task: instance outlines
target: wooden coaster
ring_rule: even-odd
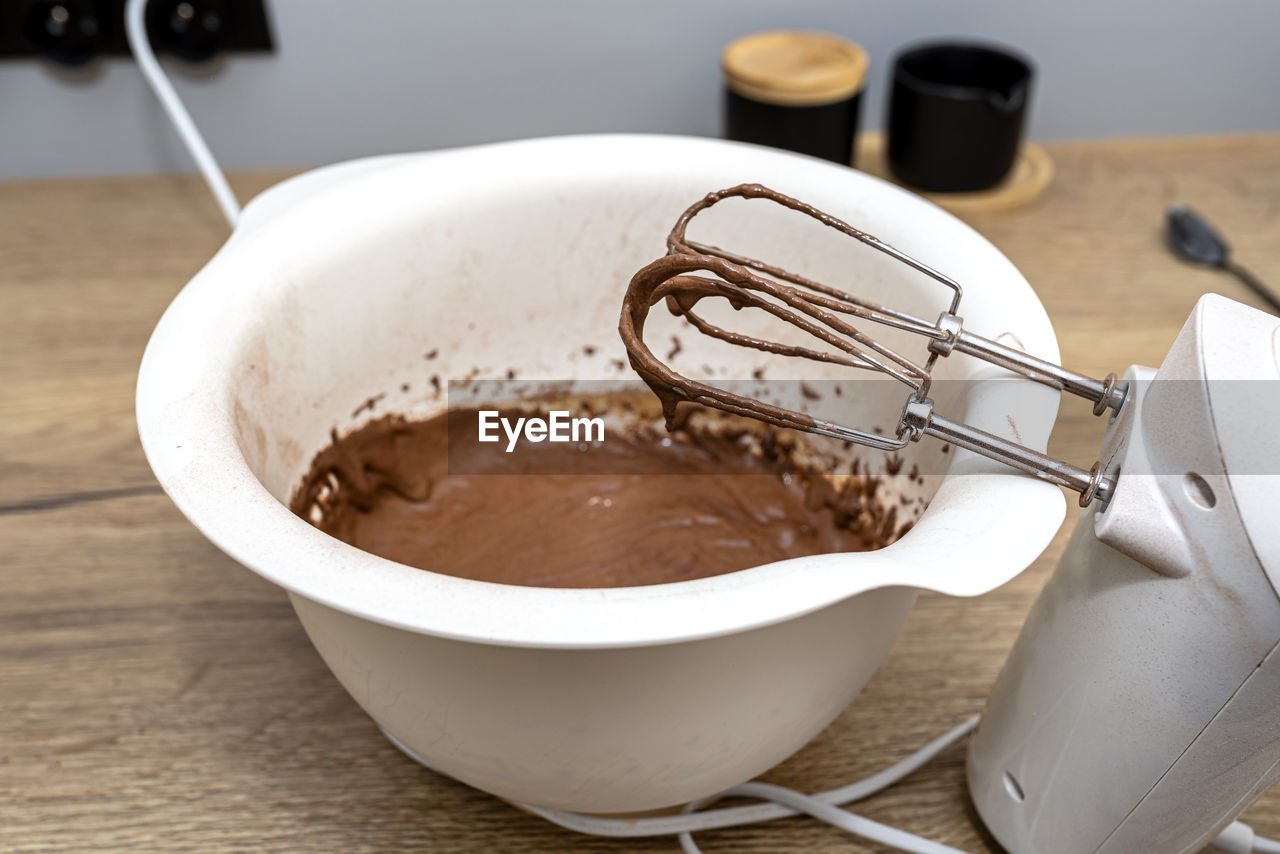
[[[992,212],[1012,209],[1027,204],[1042,194],[1054,178],[1053,162],[1043,148],[1033,143],[1024,143],[1009,174],[1002,183],[991,189],[977,192],[937,193],[922,191],[904,184],[893,176],[887,165],[884,134],[877,132],[867,132],[859,135],[856,164],[858,169],[900,185],[919,194],[955,214]]]

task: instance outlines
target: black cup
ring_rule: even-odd
[[[1004,50],[980,45],[947,43],[926,45],[903,52],[895,59],[889,105],[887,149],[890,169],[903,182],[925,190],[943,192],[979,191],[996,186],[1008,173],[1017,158],[1034,70],[1029,61]]]

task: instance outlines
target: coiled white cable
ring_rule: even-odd
[[[146,31],[145,12],[148,0],[127,0],[125,8],[125,29],[127,40],[141,72],[165,110],[171,122],[209,187],[230,226],[234,229],[240,214],[240,206],[223,173],[187,110],[157,61]]]
[[[909,852],[921,854],[964,854],[954,849],[838,809],[838,805],[865,798],[901,780],[972,731],[980,719],[976,715],[894,765],[863,780],[811,796],[769,784],[751,782],[685,805],[681,815],[634,819],[610,819],[513,802],[512,804],[562,827],[583,834],[619,838],[628,838],[676,835],[685,854],[701,854],[691,833],[757,823],[806,813],[862,837]],[[1210,849],[1227,854],[1280,854],[1280,841],[1257,837],[1249,826],[1237,820],[1210,843]],[[756,805],[700,811],[706,804],[723,797],[756,797],[769,802]],[[441,773],[384,730],[386,737],[409,757],[437,773]]]
[[[757,782],[749,782],[727,790],[723,795],[762,798],[803,812],[813,817],[853,834],[915,854],[965,854],[958,850],[849,812],[837,806],[788,788]],[[702,854],[693,842],[691,834],[680,834],[680,842],[686,854]]]
[[[973,730],[980,718],[974,716],[894,765],[863,780],[811,796],[782,787],[752,781],[728,790],[717,797],[739,796],[764,799],[769,803],[697,812],[709,799],[690,804],[682,815],[634,819],[610,819],[522,804],[516,805],[564,828],[590,835],[628,838],[677,834],[686,854],[700,854],[690,835],[695,832],[763,822],[805,813],[859,836],[915,854],[964,854],[955,849],[864,818],[840,809],[839,805],[866,798],[903,779]]]

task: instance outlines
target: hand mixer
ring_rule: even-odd
[[[638,271],[628,287],[619,328],[633,367],[662,401],[669,423],[683,401],[890,451],[931,435],[1077,492],[1085,509],[1058,567],[1030,612],[969,746],[968,786],[983,821],[1003,846],[1016,854],[1200,850],[1280,776],[1280,450],[1280,320],[1217,295],[1202,297],[1159,370],[1136,367],[1095,380],[972,333],[959,316],[961,284],[843,221],[760,185],[746,184],[709,195],[683,212],[668,238],[668,254]],[[706,335],[757,350],[882,372],[911,389],[892,438],[739,395],[678,374],[657,358],[642,340],[648,310],[664,299],[670,311]],[[687,239],[686,230],[696,214],[733,197],[769,201],[803,214],[933,279],[950,292],[949,304],[935,323],[873,303],[759,260]],[[1086,470],[945,417],[928,397],[934,365],[956,353],[966,354],[1091,401],[1095,415],[1110,414],[1099,460]],[[698,314],[698,303],[720,297],[736,308],[757,308],[809,334],[828,348],[817,349],[725,330]],[[853,322],[874,323],[924,337],[929,355],[921,365],[863,333]],[[1251,851],[1249,840],[1218,840]]]

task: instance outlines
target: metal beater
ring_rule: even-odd
[[[633,367],[662,400],[670,419],[678,402],[688,401],[783,426],[842,439],[883,450],[898,450],[928,434],[1080,493],[1079,506],[1108,501],[1115,485],[1097,461],[1087,470],[938,414],[930,397],[931,372],[938,359],[957,352],[974,356],[1043,384],[1092,401],[1094,415],[1121,410],[1127,390],[1113,372],[1100,381],[967,331],[958,313],[963,293],[960,284],[881,240],[807,204],[757,184],[744,184],[707,195],[682,213],[667,239],[668,254],[642,269],[630,280],[619,327]],[[643,342],[643,326],[650,308],[664,298],[672,311],[709,336],[762,351],[883,372],[911,388],[894,439],[743,397],[684,377],[663,364]],[[686,239],[688,224],[700,213],[728,198],[764,199],[805,215],[922,273],[952,291],[949,307],[933,322],[877,304],[753,258]],[[698,300],[710,296],[726,298],[735,308],[756,307],[806,332],[840,352],[835,353],[733,333],[708,322],[693,310]],[[868,321],[923,336],[928,342],[928,357],[922,366],[865,334],[847,318]],[[694,273],[712,273],[714,279]]]

